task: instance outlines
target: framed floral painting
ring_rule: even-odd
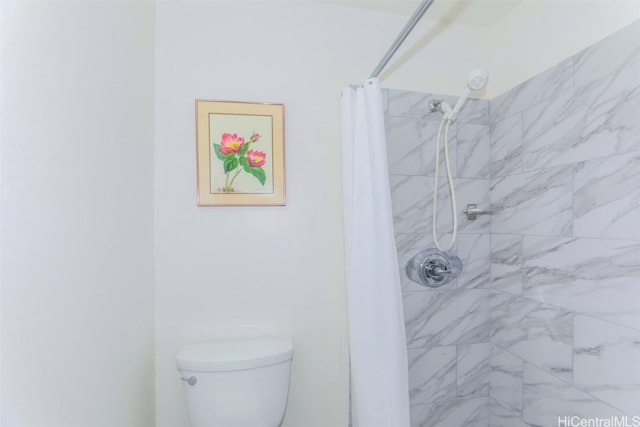
[[[202,100],[196,100],[196,123],[198,186],[198,206],[261,205],[285,205],[284,136],[284,106],[280,104],[254,103]]]

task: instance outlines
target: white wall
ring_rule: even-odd
[[[374,65],[405,21],[400,17],[352,10],[329,5],[282,2],[197,2],[163,3],[157,5],[156,38],[156,368],[157,426],[184,427],[187,422],[181,387],[173,356],[183,343],[216,338],[227,327],[267,323],[292,336],[295,346],[291,391],[285,427],[346,427],[348,416],[348,366],[343,256],[339,139],[339,92],[349,83],[357,83],[373,69]],[[196,207],[195,133],[194,104],[195,98],[244,101],[285,103],[287,207]]]
[[[153,425],[153,38],[154,7],[151,3],[24,2],[2,4],[2,66],[0,108],[1,173],[2,283],[1,423],[3,427],[140,427]]]
[[[474,47],[478,40],[483,40],[488,36],[485,28],[453,23],[440,23],[432,21],[425,15],[402,45],[380,77],[382,85],[388,88],[442,94],[460,94],[463,90],[470,71],[477,68],[491,69],[490,57],[486,49],[478,49]],[[379,46],[379,57],[374,62],[381,58],[404,25],[406,18],[400,26],[394,29],[395,33]],[[484,90],[473,95],[480,98],[486,94]]]

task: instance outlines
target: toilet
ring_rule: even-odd
[[[188,344],[181,348],[176,357],[176,364],[181,376],[191,427],[277,427],[281,425],[285,411],[289,388],[290,368],[293,351],[293,344],[289,338],[263,338],[259,339],[235,340]]]

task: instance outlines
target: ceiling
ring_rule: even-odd
[[[521,4],[524,0],[435,0],[423,18],[447,23],[452,22],[467,25],[488,28],[493,26]],[[417,0],[317,0],[322,2],[329,3],[402,15],[409,17],[417,8],[421,1]]]

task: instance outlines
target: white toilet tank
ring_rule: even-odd
[[[293,351],[291,339],[281,338],[258,339],[199,343],[183,346],[176,356],[176,364],[181,373],[191,427],[277,427],[281,424],[285,411],[289,387],[290,367]]]

